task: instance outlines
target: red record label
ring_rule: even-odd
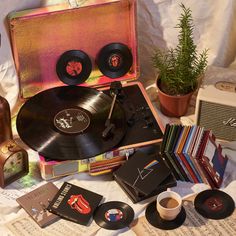
[[[110,67],[117,68],[121,66],[122,62],[122,56],[118,54],[112,54],[109,58],[108,62]]]
[[[70,75],[72,76],[76,76],[80,74],[82,70],[82,64],[80,62],[76,61],[69,61],[66,66],[66,72]]]

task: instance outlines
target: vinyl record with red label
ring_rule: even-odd
[[[90,59],[88,55],[84,52],[80,50],[69,50],[71,51],[67,51],[62,54],[57,62],[56,69],[57,74],[60,80],[64,83],[70,85],[77,85],[82,83],[86,81],[90,74],[92,70],[92,64]]]
[[[124,76],[130,69],[133,63],[133,59],[132,54],[130,50],[125,44],[119,43],[112,43],[103,47],[100,51],[97,57],[97,63],[98,67],[102,73],[106,76],[110,78],[118,78]]]
[[[224,192],[219,190],[205,190],[197,195],[194,201],[194,205],[197,212],[203,216],[203,217],[211,219],[223,219],[231,215],[233,212],[235,208],[235,204],[231,196]]]
[[[36,151],[41,155],[54,160],[70,160],[90,158],[103,153],[112,149],[120,142],[124,135],[126,130],[126,123],[125,114],[120,104],[116,101],[111,119],[114,127],[110,135],[106,139],[101,136],[106,127],[105,124],[109,113],[112,100],[109,96],[100,91],[91,88],[75,86],[64,86],[62,87],[57,87],[43,91],[31,98],[23,105],[18,114],[16,123],[19,136],[27,145]]]

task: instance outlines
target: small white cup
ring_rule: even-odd
[[[180,212],[181,210],[182,204],[182,200],[181,196],[178,193],[168,190],[161,193],[157,196],[157,204],[156,202],[157,211],[158,211],[161,218],[165,220],[174,220]],[[164,199],[168,198],[171,198],[175,200],[175,201],[179,204],[174,207],[165,207],[159,203]]]

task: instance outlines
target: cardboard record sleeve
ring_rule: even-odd
[[[135,81],[139,75],[139,68],[137,50],[136,25],[136,0],[89,0],[74,8],[68,4],[57,5],[49,7],[16,12],[9,14],[9,22],[12,48],[16,67],[19,78],[21,97],[27,99],[45,90],[56,87],[65,85],[62,80],[58,77],[57,68],[57,63],[62,55],[66,52],[72,50],[79,50],[87,54],[91,61],[92,67],[91,75],[78,86],[94,87],[109,95],[110,84],[115,81],[120,81],[128,98],[129,102],[136,102],[136,113],[142,117],[135,117],[138,123],[133,126],[118,146],[107,152],[120,151],[134,149],[144,146],[159,143],[162,139],[164,128],[158,115],[141,83]],[[97,61],[101,49],[112,43],[124,44],[129,50],[132,55],[132,64],[126,74],[116,78],[111,78],[105,75],[99,70]],[[91,158],[82,160],[75,160],[57,161],[51,157],[40,157],[40,167],[42,177],[47,180],[66,175],[89,170],[89,159],[94,162],[108,159],[106,153],[102,153],[97,156],[91,156]],[[144,105],[137,106],[139,99]]]

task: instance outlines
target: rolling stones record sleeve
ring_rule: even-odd
[[[47,208],[50,202],[54,197],[58,191],[58,189],[54,184],[50,182],[46,184],[22,196],[16,199],[16,200],[25,210],[33,219],[40,227],[44,227],[54,222],[60,218],[56,215],[47,211]]]
[[[51,212],[60,216],[65,219],[75,222],[82,225],[87,225],[92,217],[94,211],[100,203],[103,197],[103,196],[75,185],[65,182],[49,205],[47,209]]]

